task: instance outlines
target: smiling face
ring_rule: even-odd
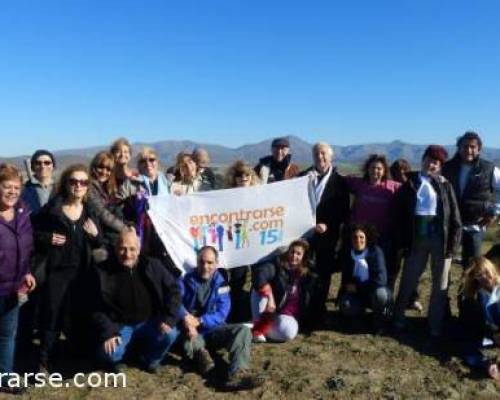
[[[368,172],[370,183],[374,184],[375,183],[380,183],[382,180],[384,176],[385,172],[385,167],[383,163],[378,161],[374,161],[369,165]]]
[[[40,155],[33,163],[33,170],[35,178],[40,181],[44,181],[49,179],[52,177],[54,166],[51,158],[47,155]]]
[[[112,162],[108,162],[104,160],[102,160],[99,164],[94,167],[93,172],[94,177],[98,182],[102,184],[106,183],[109,179],[114,166]]]
[[[158,160],[156,155],[152,153],[146,153],[148,154],[143,154],[139,160],[139,169],[142,174],[153,180],[157,179],[158,173]]]
[[[67,192],[69,198],[74,199],[83,200],[87,194],[89,181],[88,175],[83,171],[74,171],[69,177],[67,181]]]
[[[252,177],[250,172],[248,171],[237,171],[234,176],[234,180],[236,188],[237,187],[250,187],[252,182]]]
[[[426,174],[436,175],[440,173],[441,169],[442,166],[441,161],[434,159],[428,156],[427,156],[423,159],[422,164],[422,171]]]
[[[319,172],[324,173],[328,171],[331,166],[332,160],[332,155],[329,148],[325,146],[317,146],[314,150],[313,155],[314,163],[316,168]]]
[[[355,251],[360,252],[361,252],[366,249],[367,243],[366,233],[361,230],[355,230],[352,235],[352,247]]]
[[[289,249],[288,254],[288,258],[287,256],[288,263],[291,268],[292,269],[296,269],[302,266],[303,262],[304,254],[304,248],[300,246],[293,246]]]
[[[130,149],[129,147],[125,145],[120,145],[113,154],[113,156],[117,165],[126,166],[129,162],[131,158],[131,154]]]
[[[14,207],[18,201],[21,193],[22,185],[20,180],[16,179],[3,180],[5,181],[0,182],[0,210],[5,210],[10,209]]]
[[[196,177],[198,168],[194,160],[190,157],[184,157],[180,167],[181,167],[181,173],[184,178],[188,180],[192,180]]]

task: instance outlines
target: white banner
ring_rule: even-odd
[[[308,176],[264,185],[259,185],[247,188],[238,188],[196,193],[183,196],[156,196],[149,199],[149,215],[162,241],[177,267],[183,271],[196,265],[196,254],[198,249],[206,245],[214,246],[219,252],[220,266],[227,268],[253,264],[266,258],[281,246],[287,246],[292,241],[305,235],[315,224],[315,210]]]

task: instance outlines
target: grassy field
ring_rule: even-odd
[[[254,371],[261,371],[268,377],[265,386],[253,391],[235,393],[223,393],[208,385],[196,374],[182,370],[179,356],[173,354],[157,375],[150,375],[132,367],[127,368],[127,388],[63,388],[59,389],[33,388],[23,397],[33,399],[176,399],[209,399],[213,398],[230,399],[406,399],[500,399],[500,384],[473,374],[462,364],[458,356],[459,345],[451,338],[439,356],[425,354],[425,315],[409,312],[410,331],[402,337],[376,336],[367,333],[363,325],[348,331],[337,314],[334,303],[330,301],[327,328],[307,336],[301,335],[295,340],[286,344],[256,344],[252,351]],[[455,298],[461,271],[460,266],[453,266],[450,295],[454,317],[457,313]],[[86,371],[89,367],[88,362],[67,358],[63,363],[74,371]],[[422,301],[427,306],[430,283],[430,278],[428,270],[421,281]],[[332,298],[338,288],[339,277],[335,275]],[[456,323],[452,322],[452,329],[456,329]],[[489,248],[490,243],[485,243],[485,249]],[[494,355],[496,350],[489,350]]]

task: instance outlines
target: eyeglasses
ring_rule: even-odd
[[[112,171],[112,168],[110,166],[106,165],[99,165],[95,167],[97,168],[96,169],[106,170],[108,171]]]
[[[89,183],[89,180],[87,179],[83,179],[69,178],[68,183],[71,186],[76,186],[78,185],[82,187],[87,187]]]
[[[52,161],[48,160],[37,160],[36,162],[35,160],[35,165],[38,166],[49,166],[53,164]]]
[[[144,158],[140,159],[140,163],[154,163],[158,160],[156,158],[152,157],[148,158]]]

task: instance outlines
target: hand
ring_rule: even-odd
[[[187,335],[190,340],[191,341],[195,340],[198,335],[198,332],[196,328],[193,328],[189,327],[187,331]]]
[[[321,234],[325,233],[327,230],[328,229],[326,224],[322,223],[320,223],[316,225],[315,229],[316,233]]]
[[[167,334],[171,332],[172,330],[172,328],[167,324],[163,322],[162,322],[159,327],[160,333],[163,334]]]
[[[104,350],[107,355],[110,355],[115,352],[118,346],[121,345],[122,341],[120,337],[116,336],[109,339],[104,342]]]
[[[98,234],[98,230],[94,222],[89,218],[84,222],[83,226],[83,230],[84,229],[86,233],[92,237],[96,237]]]
[[[491,225],[492,225],[496,218],[497,217],[493,215],[490,215],[483,217],[479,223],[480,226],[487,227]]]
[[[357,292],[356,285],[351,283],[345,285],[345,289],[347,293],[355,293]]]
[[[24,278],[24,284],[27,288],[28,289],[27,292],[29,293],[33,291],[36,287],[36,281],[33,275],[31,274],[26,274]]]
[[[184,319],[184,323],[187,328],[195,328],[195,329],[199,327],[200,323],[199,319],[188,313],[185,317]]]
[[[266,307],[265,312],[272,313],[274,313],[276,310],[276,304],[273,296],[270,296],[268,299],[268,301]]]
[[[62,246],[65,244],[66,240],[66,236],[61,234],[53,233],[52,235],[51,244],[55,246]]]

